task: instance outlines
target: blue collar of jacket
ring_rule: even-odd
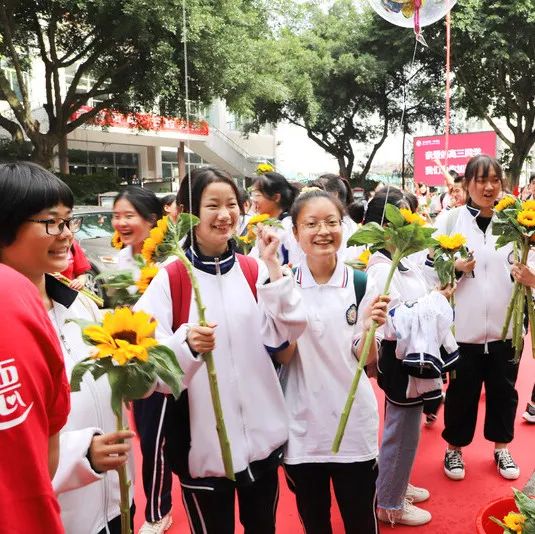
[[[218,266],[221,274],[227,273],[233,266],[236,259],[234,245],[232,239],[228,243],[228,249],[221,256],[215,257],[202,255],[196,244],[186,249],[185,253],[188,258],[195,268],[207,273],[216,275],[218,271]]]
[[[476,218],[479,216],[480,212],[480,210],[469,204],[466,204],[466,207],[469,213],[475,218]]]

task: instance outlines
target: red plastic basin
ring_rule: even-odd
[[[503,528],[498,525],[489,519],[490,516],[493,516],[500,520],[510,512],[518,512],[514,498],[510,496],[497,499],[485,505],[479,512],[476,518],[476,530],[477,534],[503,534]]]

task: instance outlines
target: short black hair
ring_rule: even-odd
[[[326,191],[318,189],[314,189],[300,194],[294,202],[290,212],[293,226],[297,228],[297,221],[300,213],[306,203],[312,200],[320,198],[324,198],[332,202],[337,209],[340,215],[340,219],[342,219],[345,213],[345,207],[340,199],[336,196],[331,194]]]
[[[27,219],[44,210],[62,204],[68,208],[72,209],[74,205],[74,198],[71,189],[62,181],[49,171],[34,163],[28,162],[13,162],[0,165],[0,246],[9,246],[15,241],[17,233],[20,227]]]
[[[347,206],[353,201],[353,193],[348,181],[339,175],[333,174],[324,174],[317,179],[314,184],[328,192],[335,193],[342,202]]]
[[[118,193],[114,201],[114,207],[119,200],[124,199],[130,202],[134,208],[142,218],[154,225],[162,217],[163,209],[162,205],[160,201],[153,191],[139,186],[130,185]]]
[[[183,178],[177,196],[177,202],[182,205],[186,213],[190,213],[190,198],[191,200],[191,213],[199,218],[200,214],[200,205],[203,192],[206,187],[213,183],[221,182],[230,185],[234,192],[241,212],[243,212],[243,206],[237,185],[231,176],[227,172],[215,167],[202,167],[193,170],[190,175]],[[190,182],[191,184],[191,192],[190,189]]]

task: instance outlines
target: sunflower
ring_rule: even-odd
[[[153,255],[157,247],[157,243],[150,237],[149,237],[144,240],[141,252],[142,256],[148,264],[152,262]]]
[[[525,210],[531,211],[535,211],[535,200],[531,199],[523,202],[522,203],[522,209]]]
[[[495,207],[494,209],[496,212],[500,212],[509,207],[515,204],[516,201],[514,197],[509,195],[506,195],[501,199]]]
[[[111,357],[120,365],[124,365],[135,358],[141,361],[148,361],[148,349],[158,344],[152,336],[157,323],[150,315],[144,312],[134,312],[125,307],[105,314],[102,325],[91,325],[83,329],[83,335],[96,347],[92,357],[96,359]]]
[[[371,253],[369,249],[365,249],[357,258],[357,260],[361,263],[365,265],[367,265],[370,257],[371,255]]]
[[[255,226],[256,224],[264,222],[270,218],[269,214],[258,214],[251,217],[248,222],[247,225],[249,227]]]
[[[507,528],[514,532],[522,533],[524,524],[526,520],[526,518],[523,514],[519,513],[510,512],[502,519]]]
[[[146,290],[148,286],[159,271],[158,267],[154,264],[149,264],[141,269],[139,278],[135,284],[138,287],[139,293],[143,294]]]
[[[121,239],[120,235],[116,229],[113,234],[111,240],[111,244],[115,249],[120,250],[123,248],[123,243]]]
[[[267,163],[261,163],[257,166],[256,171],[256,175],[261,175],[268,172],[272,172],[275,170],[273,166],[271,164]]]
[[[415,213],[413,213],[410,209],[404,208],[402,208],[399,210],[406,222],[410,224],[415,223],[421,226],[425,226],[426,222],[419,214]]]
[[[156,227],[162,231],[164,235],[167,233],[168,229],[168,216],[166,215],[157,221],[157,223]]]
[[[532,228],[535,227],[535,211],[531,210],[524,210],[520,212],[519,212],[517,216],[517,221],[523,226],[528,228]]]
[[[461,234],[457,233],[450,236],[448,235],[440,235],[436,238],[442,248],[446,250],[457,250],[466,243],[466,238]]]

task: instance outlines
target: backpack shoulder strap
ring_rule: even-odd
[[[257,294],[256,285],[258,278],[259,267],[257,261],[253,258],[237,253],[236,256],[241,269],[253,294],[256,301],[257,299]]]
[[[192,287],[185,267],[179,259],[165,266],[168,273],[171,295],[173,315],[173,331],[176,331],[180,326],[188,321],[191,302]]]
[[[366,291],[367,277],[366,273],[357,269],[353,269],[353,281],[356,299],[356,304],[358,308],[362,299]]]

